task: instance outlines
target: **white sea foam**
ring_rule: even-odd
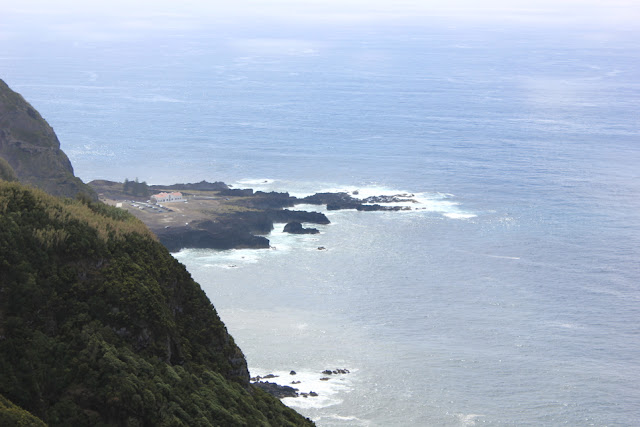
[[[355,198],[362,200],[369,197],[380,196],[396,196],[401,199],[406,199],[409,201],[388,203],[376,203],[385,206],[396,206],[409,208],[409,210],[397,211],[403,213],[414,212],[437,213],[452,219],[468,219],[476,217],[477,214],[460,208],[460,203],[452,199],[456,196],[450,193],[434,192],[415,192],[395,189],[383,186],[373,185],[363,187],[349,186],[334,186],[326,186],[315,192],[322,193],[327,192],[332,193],[343,192],[348,194]],[[314,193],[304,194],[305,196]]]
[[[240,184],[240,186],[245,185],[255,185],[253,186],[262,185],[270,185],[274,183],[275,181],[276,180],[267,178],[263,178],[255,179],[257,178],[254,178],[250,179],[244,179],[237,181],[237,184]]]
[[[255,250],[256,249],[216,250],[201,250],[187,249],[174,254],[175,258],[185,261],[195,262],[203,266],[216,268],[231,269],[239,268],[256,263],[266,258],[287,254],[294,250],[317,251],[319,246],[324,246],[322,242],[322,234],[326,227],[334,226],[346,215],[350,215],[349,211],[328,211],[325,205],[300,204],[295,206],[296,210],[314,211],[323,213],[331,219],[331,225],[310,224],[315,228],[319,229],[321,234],[296,234],[284,233],[282,224],[275,224],[274,229],[267,236],[270,242],[271,249]],[[475,213],[462,210],[459,202],[455,201],[453,194],[437,192],[429,193],[413,193],[381,186],[361,187],[357,188],[351,187],[328,186],[318,191],[312,191],[306,194],[313,194],[317,192],[346,192],[359,199],[375,196],[395,196],[412,201],[392,203],[378,203],[387,206],[405,206],[411,209],[394,212],[392,214],[412,213],[417,214],[438,214],[451,219],[460,219],[464,220],[476,217]],[[308,189],[312,185],[303,183],[297,187],[295,183],[283,182],[267,178],[237,180],[238,186],[246,186],[257,187],[269,191],[284,191],[276,188],[280,185],[294,185],[294,189]],[[389,212],[380,212],[384,214]]]
[[[199,249],[184,249],[172,254],[177,260],[184,262],[194,262],[205,267],[226,268],[238,268],[248,264],[252,264],[256,263],[264,256],[270,252],[269,250],[259,251],[251,249],[223,250]]]
[[[316,191],[321,193],[328,192],[332,193],[337,192],[344,192],[360,199],[373,196],[403,194],[412,194],[409,192],[400,190],[396,190],[389,187],[373,185],[363,186],[343,186],[331,185]]]
[[[281,223],[274,224],[274,229],[268,236],[271,246],[274,250],[282,252],[291,250],[295,247],[299,247],[301,244],[315,242],[319,242],[318,234],[294,234],[286,233],[282,231],[284,227]],[[316,224],[310,224],[315,228],[322,230],[324,226]]]
[[[520,259],[520,257],[506,256],[498,255],[494,255],[486,254],[486,256],[493,258],[505,259],[518,260]]]
[[[313,421],[323,425],[323,420],[329,420],[330,424],[343,423],[347,426],[367,426],[371,425],[371,422],[367,420],[364,420],[354,416],[341,416],[337,414],[330,414],[332,415],[322,416],[314,419]]]
[[[546,322],[546,324],[550,327],[554,328],[571,329],[583,329],[583,326],[576,323],[561,322],[553,321]]]
[[[468,219],[476,217],[477,215],[469,213],[449,212],[442,214],[445,216],[452,219]]]
[[[284,233],[282,224],[275,224],[274,230],[267,236],[270,242],[270,249],[236,249],[226,250],[204,249],[183,249],[178,252],[171,254],[177,259],[182,262],[195,263],[202,266],[217,268],[241,268],[248,265],[257,263],[262,260],[277,256],[281,256],[289,253],[293,250],[297,250],[305,246],[316,251],[319,245],[320,239],[318,235],[304,234],[300,235],[296,234]],[[320,229],[327,226],[314,224],[313,227]]]
[[[476,419],[480,417],[481,417],[485,416],[481,414],[456,414],[459,419],[462,426],[472,426],[476,425]]]
[[[348,374],[342,374],[326,375],[321,372],[327,367],[319,367],[315,370],[309,369],[303,369],[299,370],[292,367],[296,371],[296,375],[290,375],[290,371],[279,370],[271,371],[260,368],[250,368],[251,375],[263,377],[268,374],[272,374],[278,377],[263,380],[281,385],[291,386],[299,390],[299,393],[306,393],[315,392],[319,396],[310,396],[305,398],[301,395],[298,397],[285,398],[281,401],[292,408],[322,408],[343,403],[342,395],[353,390],[353,383],[351,376],[356,374],[357,370],[353,370]],[[301,381],[297,384],[292,384],[293,381]],[[321,380],[321,378],[330,378],[327,380]]]
[[[412,212],[429,213],[437,213],[451,219],[468,219],[476,217],[476,213],[464,210],[460,206],[460,202],[456,201],[454,194],[443,192],[415,192],[374,184],[363,186],[327,184],[306,182],[283,181],[267,178],[252,178],[240,180],[232,184],[236,187],[245,187],[249,186],[257,190],[287,192],[291,195],[300,198],[319,193],[346,193],[359,200],[363,200],[369,197],[380,196],[395,196],[406,201],[387,203],[376,203],[385,206],[396,206],[410,209],[397,212],[404,213]],[[324,205],[296,205],[295,209],[329,213]]]

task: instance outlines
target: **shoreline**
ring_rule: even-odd
[[[148,190],[142,194],[136,195],[124,191],[124,183],[104,180],[94,180],[89,183],[103,202],[127,210],[143,222],[171,253],[184,249],[267,249],[271,247],[269,239],[265,236],[275,229],[276,224],[284,224],[284,231],[293,234],[314,234],[320,231],[305,224],[327,225],[331,223],[324,213],[291,209],[298,205],[325,206],[328,211],[339,210],[353,210],[366,212],[379,211],[401,211],[412,210],[407,206],[389,205],[401,203],[417,203],[413,194],[381,195],[359,199],[357,190],[350,194],[345,192],[318,193],[304,197],[291,196],[288,192],[267,192],[232,188],[221,182],[210,183],[205,181],[196,183],[148,186]],[[185,200],[158,204],[151,203],[150,195],[164,191],[180,191]]]

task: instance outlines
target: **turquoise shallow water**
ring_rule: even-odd
[[[393,213],[334,212],[318,236],[286,236],[277,230],[270,237],[275,251],[185,251],[175,254],[200,282],[246,354],[253,374],[280,373],[282,382],[291,382],[288,372],[296,369],[303,391],[317,390],[319,397],[286,402],[325,425],[636,425],[638,418],[640,284],[640,162],[638,112],[640,98],[638,52],[631,35],[621,33],[595,42],[576,33],[526,34],[517,29],[461,31],[441,26],[310,36],[306,43],[257,49],[233,42],[233,34],[198,33],[125,43],[114,41],[69,44],[53,41],[24,48],[0,40],[2,79],[24,95],[52,124],[81,179],[138,179],[156,183],[221,179],[234,185],[304,194],[330,189],[380,193],[411,192],[420,197],[420,211]],[[327,368],[347,368],[352,372],[321,383],[319,372]]]

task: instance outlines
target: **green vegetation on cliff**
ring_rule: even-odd
[[[0,394],[0,425],[3,426],[28,427],[43,427],[47,425],[44,422],[23,409],[14,404],[3,396]]]
[[[127,179],[124,180],[122,192],[136,197],[147,197],[151,195],[148,185],[145,181],[141,182],[136,177],[135,181],[130,181]]]
[[[250,385],[246,361],[203,291],[181,264],[177,262],[140,221],[123,211],[85,198],[81,200],[59,199],[17,183],[0,181],[0,392],[0,421],[34,415],[50,425],[92,426],[97,425],[145,426],[276,425],[308,425],[313,424],[271,396]]]
[[[4,158],[0,157],[0,178],[1,180],[12,181],[16,181],[18,180],[16,175],[15,172],[11,166]]]
[[[67,156],[60,148],[60,143],[54,131],[35,109],[19,94],[10,89],[0,78],[0,157],[8,163],[19,181],[38,187],[51,194],[58,196],[74,197],[77,193],[86,193],[94,198],[94,191],[74,175],[72,166]],[[0,165],[0,169],[5,170],[5,165]]]

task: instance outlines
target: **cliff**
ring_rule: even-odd
[[[84,193],[94,198],[94,191],[74,175],[72,166],[67,156],[60,148],[60,143],[54,131],[35,109],[19,94],[10,89],[4,81],[0,80],[0,157],[7,162],[0,164],[0,176],[15,176],[20,182],[32,185],[56,196],[73,197],[79,193]],[[10,171],[6,165],[10,165]]]
[[[293,426],[314,424],[250,383],[246,360],[202,289],[142,222],[127,212],[98,202],[90,189],[77,178],[52,129],[27,102],[0,80],[0,425],[105,426]]]
[[[311,423],[272,397],[250,385],[246,361],[203,291],[182,265],[174,259],[142,222],[125,212],[87,199],[83,202],[59,199],[17,183],[0,181],[0,310],[0,394],[51,425],[306,425]]]

